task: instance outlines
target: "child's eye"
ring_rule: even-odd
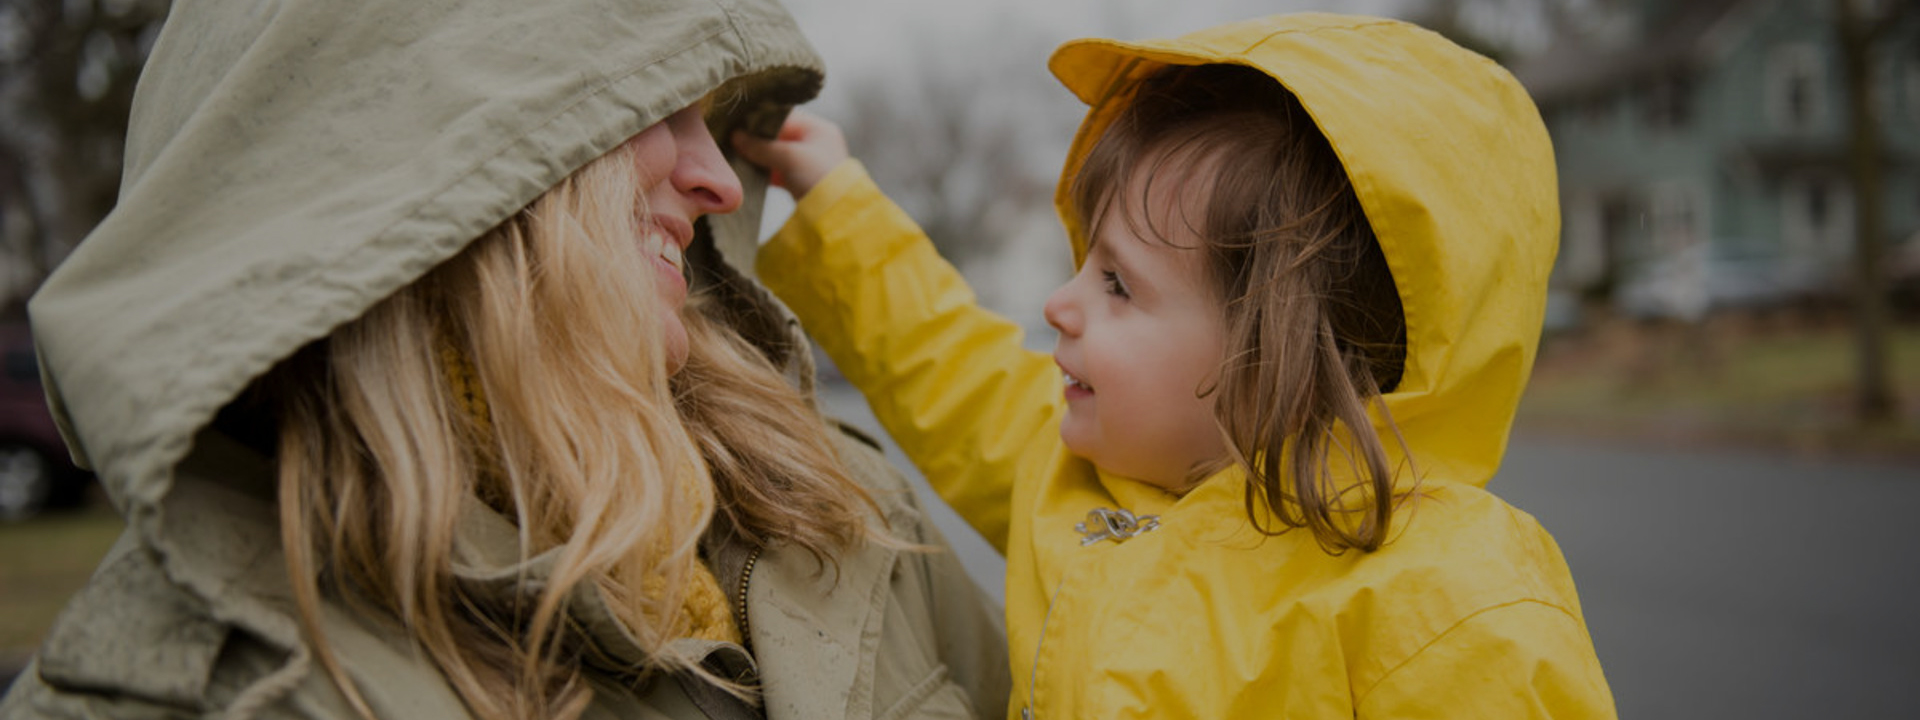
[[[1126,286],[1117,273],[1110,271],[1103,271],[1102,274],[1106,290],[1109,294],[1117,296],[1123,299],[1130,298],[1130,294]]]

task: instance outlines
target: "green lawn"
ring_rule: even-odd
[[[101,505],[76,512],[59,512],[17,524],[0,524],[0,671],[12,667],[33,651],[67,599],[85,583],[98,562],[119,535],[124,525],[119,516]]]
[[[1901,405],[1895,423],[1864,425],[1852,413],[1856,359],[1854,339],[1846,327],[1764,327],[1748,322],[1722,321],[1699,327],[1653,328],[1620,324],[1547,343],[1521,408],[1519,429],[1576,432],[1666,442],[1728,444],[1782,448],[1796,451],[1920,458],[1920,327],[1898,327],[1891,338],[1889,364]]]

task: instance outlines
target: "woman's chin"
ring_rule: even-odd
[[[687,330],[677,313],[669,313],[662,326],[663,356],[668,376],[676,375],[686,364],[690,350],[690,342]]]

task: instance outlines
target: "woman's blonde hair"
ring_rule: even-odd
[[[1390,270],[1340,161],[1297,99],[1274,79],[1254,69],[1229,64],[1165,68],[1139,83],[1126,107],[1092,148],[1071,188],[1075,211],[1090,238],[1112,203],[1127,203],[1119,215],[1142,237],[1171,237],[1154,226],[1161,220],[1185,221],[1202,241],[1205,275],[1223,308],[1228,350],[1215,385],[1197,391],[1214,395],[1214,415],[1227,441],[1229,456],[1248,473],[1245,510],[1256,528],[1271,535],[1304,526],[1330,552],[1377,549],[1385,541],[1394,511],[1411,494],[1395,490],[1395,464],[1367,412],[1372,404],[1390,429],[1392,421],[1379,397],[1399,383],[1405,359],[1405,319]],[[1188,183],[1205,191],[1204,208],[1197,218],[1152,218],[1143,209],[1155,183]],[[1336,473],[1332,460],[1342,450],[1350,473]],[[1196,480],[1220,467],[1195,468]]]
[[[844,471],[819,413],[753,346],[693,308],[682,313],[690,338],[689,358],[677,377],[668,373],[650,263],[639,257],[640,180],[627,145],[584,167],[442,266],[276,368],[258,387],[278,416],[279,502],[287,560],[303,627],[330,676],[362,715],[373,716],[319,631],[324,596],[396,618],[434,661],[475,716],[486,718],[576,717],[592,699],[579,662],[590,649],[565,614],[570,595],[596,591],[649,657],[634,675],[653,670],[704,671],[666,645],[690,630],[679,606],[697,569],[699,543],[718,506],[730,530],[749,543],[785,542],[810,552],[825,565],[865,537],[874,503]],[[471,592],[453,574],[468,549],[455,541],[464,506],[489,505],[518,528],[520,557],[545,576],[505,602]],[[447,369],[469,368],[468,388]]]

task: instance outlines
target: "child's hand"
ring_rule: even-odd
[[[776,138],[771,140],[756,137],[743,131],[736,131],[732,138],[736,150],[749,161],[769,169],[773,184],[787,189],[796,200],[805,195],[815,184],[850,155],[841,129],[830,121],[796,108],[790,114]]]

